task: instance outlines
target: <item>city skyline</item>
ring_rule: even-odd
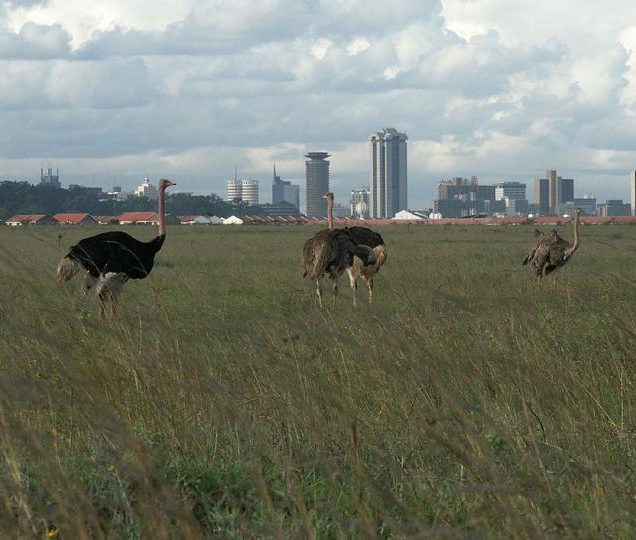
[[[266,180],[273,161],[284,178],[298,183],[305,175],[298,157],[318,147],[332,153],[332,189],[340,199],[365,180],[368,160],[367,134],[382,125],[393,125],[409,135],[409,208],[430,207],[435,185],[441,178],[476,175],[485,182],[527,181],[551,166],[576,179],[582,192],[598,193],[604,198],[627,198],[624,179],[636,165],[636,31],[628,22],[636,19],[636,4],[621,0],[611,11],[594,4],[581,9],[570,0],[558,3],[520,1],[516,10],[508,10],[503,0],[440,0],[375,2],[325,0],[318,5],[288,0],[210,4],[208,0],[188,0],[174,4],[97,2],[79,7],[77,0],[40,0],[36,2],[4,2],[0,8],[0,122],[6,127],[0,147],[0,177],[36,181],[39,168],[59,167],[65,181],[133,186],[140,178],[179,177],[181,190],[223,194],[228,173],[236,164],[245,176]],[[565,28],[561,22],[568,9],[576,13]]]

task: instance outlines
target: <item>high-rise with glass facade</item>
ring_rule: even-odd
[[[373,134],[369,137],[370,145],[370,159],[371,163],[370,178],[370,203],[369,214],[371,218],[388,218],[392,217],[401,210],[407,210],[407,136],[393,128],[386,128]]]

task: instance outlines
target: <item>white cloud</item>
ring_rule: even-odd
[[[2,3],[0,31],[0,122],[12,130],[0,136],[0,166],[10,171],[49,164],[89,175],[106,167],[121,175],[165,170],[189,178],[194,192],[211,186],[223,190],[222,180],[237,165],[253,176],[269,179],[273,160],[284,175],[296,179],[304,178],[304,153],[308,148],[332,151],[332,176],[339,196],[367,179],[367,135],[380,127],[393,126],[408,133],[412,206],[423,206],[431,199],[435,182],[446,176],[476,174],[485,179],[534,177],[549,166],[581,179],[581,191],[600,182],[617,192],[628,169],[633,168],[636,126],[636,25],[636,4],[622,0],[610,10],[603,4],[584,6],[574,0],[554,1],[452,0],[319,0],[239,0],[129,1],[28,0]]]

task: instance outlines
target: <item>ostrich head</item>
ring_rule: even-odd
[[[575,212],[577,216],[580,215],[582,210],[580,210],[582,209],[577,207],[575,211]]]
[[[177,184],[167,179],[161,179],[159,182],[159,188],[160,190],[164,190],[168,187],[169,187]]]
[[[324,198],[328,200],[333,201],[334,199],[334,194],[331,192],[327,192],[320,198]]]

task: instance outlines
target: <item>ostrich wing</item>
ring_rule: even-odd
[[[374,248],[380,245],[384,245],[384,240],[380,234],[366,227],[355,226],[351,227],[348,227],[344,229],[350,236],[356,245],[363,245]]]
[[[152,269],[156,252],[162,247],[164,237],[160,236],[149,242],[142,242],[125,233],[118,231],[113,231],[86,238],[70,248],[68,257],[79,262],[92,276],[104,275],[109,272],[126,274],[131,279],[141,279],[146,277]]]
[[[523,258],[522,264],[525,265],[529,262],[533,260],[537,251],[540,247],[545,239],[546,238],[541,238],[535,245],[531,247],[524,259]]]

